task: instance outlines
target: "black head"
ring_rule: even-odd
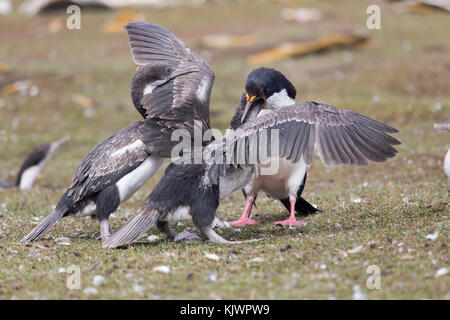
[[[285,89],[288,95],[291,99],[295,99],[296,95],[296,90],[293,84],[280,72],[274,69],[262,67],[255,69],[248,75],[246,83],[246,92],[251,100],[252,96],[255,99],[260,98],[267,99],[275,93],[277,93]]]
[[[274,94],[286,90],[287,95],[293,100],[296,98],[296,90],[292,83],[280,72],[274,69],[262,67],[255,69],[248,75],[245,88],[246,88],[246,104],[243,112],[242,113],[241,124],[251,117],[247,116],[251,113],[253,117],[258,114],[260,110],[264,108],[268,99]]]
[[[155,88],[160,85],[167,83],[171,79],[171,75],[176,71],[175,67],[165,63],[151,63],[139,67],[137,71],[134,75],[131,84],[131,94],[134,106],[141,114],[145,119],[146,115],[146,111],[143,107],[141,103],[142,98],[144,94],[146,87],[153,84]]]

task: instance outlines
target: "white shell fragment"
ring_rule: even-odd
[[[96,286],[101,286],[106,284],[106,280],[103,276],[99,275],[95,275],[97,276],[94,276],[93,281],[93,285]]]
[[[219,256],[215,254],[207,253],[205,253],[205,257],[208,259],[217,261],[219,260]]]
[[[155,271],[167,274],[168,273],[170,273],[170,267],[168,266],[161,265],[163,266],[158,266],[153,268],[153,271]]]
[[[352,249],[347,251],[348,253],[353,254],[358,252],[362,250],[363,248],[363,246],[361,245],[359,246],[358,246]]]
[[[435,231],[434,233],[426,235],[426,239],[432,240],[436,240],[437,239],[439,235],[439,231]]]

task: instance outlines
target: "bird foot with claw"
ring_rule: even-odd
[[[198,236],[194,233],[189,232],[185,230],[186,231],[184,231],[180,233],[175,236],[174,241],[195,241],[200,240],[200,237]]]
[[[287,220],[277,221],[274,223],[277,225],[286,226],[290,226],[301,227],[305,224],[303,222],[298,220],[292,219],[285,219]]]
[[[251,225],[258,224],[258,222],[252,219],[240,219],[235,221],[229,222],[230,226],[240,226]]]

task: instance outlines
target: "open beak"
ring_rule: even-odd
[[[243,123],[246,117],[250,110],[253,112],[253,110],[257,111],[255,115],[255,116],[264,108],[265,104],[265,99],[261,98],[255,98],[253,99],[249,99],[246,104],[244,110],[243,114],[241,118],[241,124]]]

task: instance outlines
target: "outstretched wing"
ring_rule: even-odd
[[[324,164],[330,166],[349,164],[362,166],[368,165],[369,161],[382,162],[394,156],[398,151],[391,146],[401,143],[387,133],[398,132],[394,128],[349,110],[340,110],[330,105],[317,102],[306,102],[281,108],[244,124],[231,134],[207,147],[206,161],[212,162],[217,161],[217,150],[226,153],[225,159],[226,163],[237,164],[253,164],[260,163],[274,156],[281,157],[296,162],[302,159],[309,166],[312,161],[314,146],[318,151],[319,155]],[[210,154],[214,154],[214,160],[211,160]]]
[[[143,125],[143,121],[132,124],[123,128],[108,138],[102,141],[89,152],[75,172],[72,182],[66,193],[67,197],[71,197],[74,203],[88,198],[116,182],[125,175],[136,168],[148,157],[145,148],[140,131]]]
[[[165,63],[175,68],[175,72],[183,73],[163,85],[144,91],[141,102],[146,112],[147,124],[151,127],[145,138],[150,142],[156,139],[162,142],[158,145],[151,144],[155,152],[163,152],[159,149],[168,149],[166,145],[170,145],[170,133],[176,129],[187,129],[192,135],[194,128],[194,120],[199,121],[203,131],[210,128],[209,104],[211,91],[215,77],[214,73],[204,60],[174,35],[162,27],[152,24],[140,22],[125,25],[128,34],[130,46],[134,61],[139,65],[145,65],[157,62]],[[189,71],[184,73],[184,69]]]

